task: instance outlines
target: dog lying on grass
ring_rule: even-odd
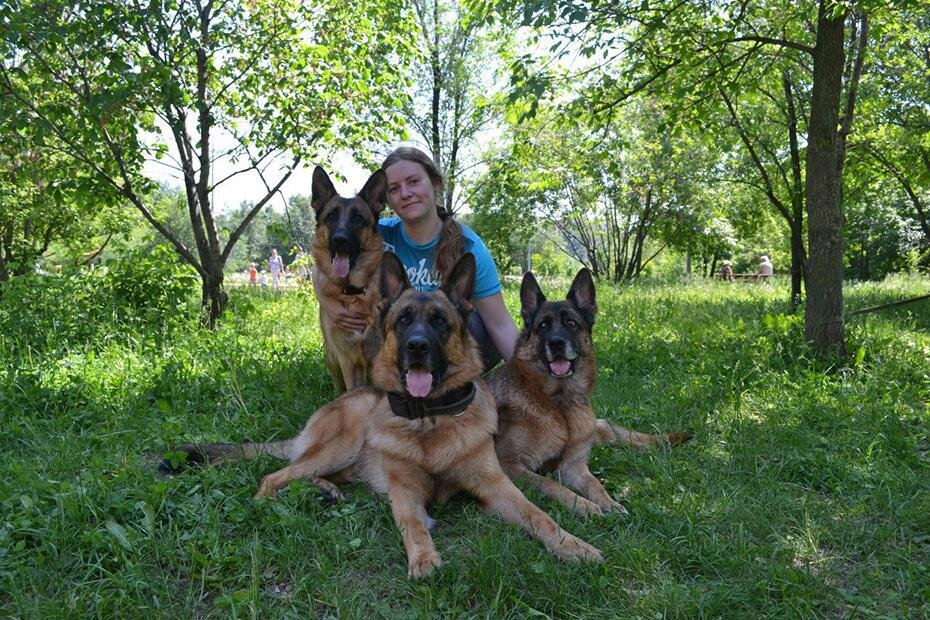
[[[309,478],[331,497],[342,497],[337,484],[357,479],[387,496],[408,557],[408,575],[417,578],[429,575],[442,563],[429,532],[427,509],[431,503],[442,502],[461,491],[474,495],[484,508],[508,522],[519,525],[560,559],[568,561],[601,561],[600,550],[561,529],[546,513],[526,499],[500,466],[493,443],[498,419],[493,397],[480,377],[482,367],[477,347],[467,328],[467,315],[473,308],[475,261],[471,253],[462,257],[438,292],[420,293],[411,288],[401,261],[391,253],[385,253],[380,276],[382,346],[372,365],[373,386],[351,390],[315,412],[297,438],[271,443],[192,445],[181,448],[190,461],[212,461],[268,454],[289,458],[291,464],[262,478],[256,498],[272,497],[293,479]]]
[[[647,434],[626,429],[594,416],[592,397],[596,375],[596,363],[592,332],[597,309],[594,284],[589,271],[583,268],[577,274],[564,301],[547,301],[532,273],[525,274],[521,287],[521,316],[525,325],[518,339],[514,357],[506,364],[492,371],[486,378],[497,405],[499,418],[496,448],[502,466],[512,479],[525,481],[548,496],[572,508],[584,516],[625,509],[611,497],[587,466],[592,445],[617,442],[638,447],[679,444],[692,438],[690,433]],[[540,471],[554,471],[556,480],[540,475]]]

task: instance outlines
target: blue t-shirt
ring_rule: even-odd
[[[378,225],[384,241],[384,249],[396,254],[406,268],[408,277],[413,287],[421,292],[428,292],[437,289],[439,285],[439,277],[434,264],[434,252],[439,240],[439,235],[427,244],[417,244],[405,234],[399,217],[379,219]],[[471,252],[476,260],[476,280],[474,292],[475,299],[482,299],[501,291],[501,285],[494,261],[480,237],[469,228],[461,224],[464,240],[464,252]]]

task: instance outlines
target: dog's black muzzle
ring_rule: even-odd
[[[411,368],[417,368],[427,370],[433,374],[433,385],[440,383],[445,372],[446,362],[439,336],[426,322],[414,322],[401,336],[398,351],[398,366],[402,376]]]
[[[347,228],[340,227],[332,231],[330,235],[329,245],[329,249],[331,256],[347,256],[350,261],[350,266],[354,266],[355,261],[360,251],[360,244],[357,235],[352,234]]]
[[[547,366],[552,376],[563,377],[573,374],[577,353],[577,349],[573,340],[568,333],[561,333],[565,330],[558,330],[548,335],[544,342],[540,357]]]

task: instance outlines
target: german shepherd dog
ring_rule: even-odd
[[[318,165],[313,171],[311,203],[316,215],[316,223],[312,254],[315,266],[323,276],[318,283],[318,294],[345,303],[351,310],[370,316],[370,325],[363,332],[349,332],[337,326],[323,304],[320,304],[320,322],[325,344],[325,359],[337,391],[341,392],[366,384],[369,365],[380,345],[375,319],[379,297],[378,288],[371,283],[377,282],[383,248],[383,242],[377,225],[386,191],[386,176],[382,169],[377,171],[368,179],[360,193],[352,199],[339,196],[325,171]]]
[[[502,466],[512,479],[525,481],[548,496],[572,508],[584,516],[625,509],[609,495],[587,466],[592,445],[619,442],[639,447],[680,443],[692,437],[687,433],[652,435],[629,430],[595,417],[591,400],[597,373],[592,331],[597,309],[594,285],[589,271],[583,268],[577,274],[564,301],[548,302],[532,273],[526,273],[521,284],[521,316],[524,323],[512,360],[492,372],[485,378],[498,406],[499,420],[496,448]],[[540,471],[554,471],[557,480],[540,475]]]
[[[192,461],[261,454],[288,455],[291,464],[262,478],[256,498],[272,497],[293,479],[310,478],[331,496],[341,497],[337,483],[358,479],[388,497],[395,522],[401,531],[408,560],[408,576],[419,578],[428,575],[442,563],[429,532],[428,504],[444,501],[462,490],[474,495],[486,510],[522,527],[562,561],[601,560],[599,550],[561,529],[546,513],[526,499],[501,468],[494,446],[497,417],[493,397],[479,376],[482,369],[478,348],[467,329],[467,317],[473,306],[475,262],[471,253],[463,256],[439,291],[424,293],[412,290],[401,262],[391,253],[384,253],[379,286],[383,302],[380,318],[383,344],[372,365],[373,385],[351,390],[312,414],[300,436],[283,442],[261,444],[194,446],[182,447]]]

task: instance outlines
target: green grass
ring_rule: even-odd
[[[298,432],[310,412],[334,396],[323,361],[314,299],[303,294],[264,295],[243,289],[231,290],[231,311],[214,334],[200,331],[189,309],[139,317],[93,310],[93,294],[48,301],[38,289],[24,306],[6,291],[0,302],[0,616],[7,617],[514,617],[927,617],[930,606],[930,301],[854,318],[848,324],[849,360],[839,363],[812,359],[802,342],[802,319],[788,313],[786,282],[740,285],[699,281],[689,285],[598,288],[599,314],[595,332],[601,370],[595,400],[597,413],[636,429],[693,430],[694,442],[671,451],[641,452],[608,447],[594,449],[592,469],[632,512],[584,521],[535,493],[529,495],[567,529],[601,548],[603,565],[562,565],[520,530],[481,513],[471,501],[457,499],[430,512],[440,522],[433,534],[445,565],[425,582],[407,580],[404,548],[385,502],[361,486],[348,487],[348,501],[327,507],[310,483],[293,483],[275,502],[250,499],[261,476],[279,466],[272,458],[162,477],[155,471],[158,457],[179,442],[282,438]],[[881,283],[848,286],[848,307],[859,308],[926,292],[926,281],[900,277]],[[550,298],[563,294],[568,283],[542,282]],[[516,288],[506,290],[508,306],[517,314]]]

